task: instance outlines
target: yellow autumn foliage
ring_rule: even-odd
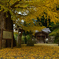
[[[44,46],[38,45],[40,46],[32,46],[34,47],[28,46],[23,46],[20,48],[18,48],[14,47],[13,49],[9,48],[4,48],[0,50],[1,54],[0,52],[0,59],[17,59],[15,58],[20,59],[59,59],[59,47],[57,46],[53,47],[55,46]]]
[[[45,20],[47,18],[47,21],[50,17],[52,23],[52,20],[55,24],[58,20],[59,22],[59,10],[56,9],[59,8],[59,0],[0,0],[0,13],[1,11],[6,12],[9,11],[11,15],[11,19],[16,22],[16,21],[19,17],[19,20],[23,20],[22,19],[25,21],[27,22],[25,23],[31,23],[33,25],[33,20],[32,22],[33,17],[35,20],[37,17],[41,18],[44,14]],[[38,26],[41,27],[38,29],[38,27],[36,29],[35,28],[34,25],[33,28],[30,28],[31,26],[28,28],[30,29],[26,28],[23,26],[25,30],[26,29],[27,31],[27,29],[29,30],[28,31],[32,29],[33,32],[34,29],[37,30],[35,29],[42,30],[40,29],[44,28],[44,27],[41,28],[42,27]],[[27,15],[25,16],[17,13],[19,12],[19,11],[23,13],[24,13],[25,11]],[[17,22],[18,24],[18,25],[22,26],[22,25],[18,23],[21,21]],[[48,27],[49,23],[49,21],[47,25]],[[47,13],[47,17],[46,16]],[[4,10],[5,11],[3,11],[3,10]],[[26,10],[27,10],[28,11],[26,11]],[[45,13],[46,13],[46,14],[45,15]]]

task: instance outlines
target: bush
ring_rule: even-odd
[[[25,44],[26,43],[22,40],[21,39],[21,44]]]
[[[16,41],[17,39],[18,33],[16,32],[14,32],[14,37]]]
[[[56,34],[56,32],[53,32],[48,35],[50,36],[55,36]]]
[[[30,40],[31,39],[29,35],[27,35],[26,38],[28,40]]]
[[[59,44],[59,33],[57,33],[55,37],[55,41],[54,42]]]
[[[34,42],[32,40],[28,40],[27,45],[28,46],[34,46]]]

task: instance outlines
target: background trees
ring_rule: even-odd
[[[59,23],[57,22],[52,28],[52,32],[48,35],[52,36],[56,36],[55,37],[54,43],[58,43],[59,45]]]
[[[33,33],[34,34],[33,30],[36,29],[34,30],[39,30],[40,31],[43,27],[44,29],[44,26],[40,26],[37,22],[35,26],[32,19],[36,19],[36,21],[38,16],[40,20],[42,20],[43,23],[43,19],[41,19],[44,14],[44,17],[47,21],[47,25],[44,23],[45,26],[48,26],[49,24],[49,18],[50,20],[50,21],[56,23],[58,21],[59,23],[59,9],[58,11],[59,7],[59,0],[29,0],[31,1],[23,0],[0,0],[0,12],[2,12],[6,13],[6,17],[8,17],[8,11],[11,15],[11,19],[14,21],[12,22],[17,24],[16,25],[20,26],[26,31],[30,31],[30,29]],[[24,25],[20,24],[22,19],[26,22],[26,24],[29,26],[25,27]],[[30,25],[27,24],[32,24]],[[19,14],[19,12],[20,12],[20,13]],[[44,19],[44,21],[45,21],[45,20]],[[17,23],[17,21],[18,21],[18,22]],[[10,22],[10,24],[11,24],[11,23]]]

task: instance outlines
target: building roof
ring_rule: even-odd
[[[45,28],[41,30],[42,32],[49,33],[51,32],[49,28]],[[38,33],[40,31],[36,30],[35,29],[35,33]]]
[[[49,28],[45,28],[41,30],[44,32],[49,33],[51,32]]]

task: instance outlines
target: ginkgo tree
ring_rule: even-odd
[[[29,24],[29,23],[33,24],[28,27],[26,27],[21,24],[22,29],[23,28],[26,32],[26,30],[29,31],[31,30],[32,32],[35,28],[35,30],[38,29],[40,31],[43,27],[44,29],[44,25],[41,29],[40,25],[39,28],[37,23],[37,26],[34,26],[32,18],[33,19],[34,18],[35,20],[38,16],[41,20],[41,18],[44,14],[44,18],[48,19],[47,20],[49,20],[49,19],[55,23],[58,21],[59,23],[59,10],[56,9],[59,8],[59,0],[0,0],[0,12],[2,12],[6,13],[6,17],[8,17],[7,11],[8,13],[8,10],[11,15],[11,18],[14,22],[15,24],[17,19],[19,19],[19,22],[17,22],[18,25],[20,25],[19,23],[22,19],[25,21],[27,21],[25,22]],[[18,12],[21,12],[23,14],[18,14]],[[25,16],[24,13],[28,14]],[[49,22],[47,21],[47,23]],[[50,24],[48,24],[46,24],[48,25]],[[46,17],[46,15],[47,15],[47,16]]]
[[[16,20],[16,18],[18,18],[19,17],[21,19],[24,18],[24,20],[28,22],[28,21],[31,22],[32,21],[31,19],[33,18],[36,18],[37,17],[41,18],[42,15],[44,15],[45,18],[46,18],[46,14],[47,14],[47,21],[50,16],[51,21],[54,21],[55,22],[55,21],[58,21],[59,18],[59,13],[58,12],[59,12],[59,10],[57,11],[57,8],[59,8],[59,0],[0,0],[0,11],[2,11],[3,10],[3,12],[6,12],[9,11],[11,13],[11,16],[12,16],[11,18],[14,20]],[[25,11],[26,12],[27,9],[29,12],[28,16],[25,17],[21,17],[21,15],[18,16],[17,14],[19,14],[17,13],[18,11],[24,12]],[[45,14],[45,13],[47,13]],[[15,17],[15,16],[17,16]],[[16,12],[17,11],[17,12]],[[30,16],[30,17],[29,17]],[[31,21],[30,21],[31,20]]]
[[[55,23],[59,20],[59,10],[56,9],[59,8],[59,0],[0,0],[0,11],[4,10],[2,11],[7,13],[8,10],[10,12],[12,20],[14,20],[15,21],[18,17],[21,21],[23,18],[25,22],[26,21],[28,23],[33,23],[32,19],[34,18],[35,20],[37,16],[38,17],[40,18],[44,15],[45,18],[47,18],[47,21],[49,17],[51,20],[52,21]],[[21,11],[22,13],[25,12],[29,15],[26,16],[18,15],[18,12]],[[6,17],[8,17],[8,16],[6,13]],[[47,13],[47,17],[46,15]]]

